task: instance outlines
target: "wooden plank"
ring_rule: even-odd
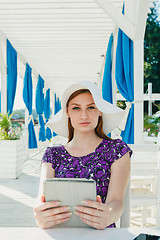
[[[130,22],[127,17],[124,16],[121,12],[116,9],[112,3],[108,0],[95,0],[97,3],[104,11],[113,21],[118,27],[122,29],[128,37],[133,40],[134,38],[134,27],[133,23]]]

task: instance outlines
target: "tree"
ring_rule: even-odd
[[[158,16],[156,3],[154,3],[154,8],[151,8],[151,13],[148,14],[148,19],[147,19],[145,36],[144,41],[144,92],[146,92],[148,88],[148,83],[152,81],[152,89],[153,93],[160,93],[160,23],[158,20]],[[157,107],[153,106],[153,112],[155,112],[158,110]],[[145,101],[145,112],[147,112],[147,104]],[[157,104],[159,103],[158,101]]]
[[[148,16],[144,41],[144,92],[146,92],[148,85],[149,82],[152,82],[152,88],[154,93],[160,93],[160,23],[158,20],[158,15],[156,9],[156,4],[154,3],[155,7],[151,9],[151,13]]]

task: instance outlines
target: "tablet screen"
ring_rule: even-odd
[[[141,234],[139,235],[135,238],[133,239],[136,240],[160,240],[160,236],[151,235],[145,234]]]

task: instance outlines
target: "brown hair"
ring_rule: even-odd
[[[102,116],[99,116],[99,118],[97,126],[95,129],[95,132],[100,138],[107,139],[107,140],[110,139],[103,131],[103,120]],[[67,102],[66,107],[67,109],[68,107],[68,105],[71,100],[77,96],[81,94],[86,93],[86,92],[91,94],[91,92],[87,89],[82,89],[78,90],[71,94]],[[74,132],[74,128],[73,128],[69,117],[68,119],[68,129],[69,133],[68,138],[68,142],[70,142],[73,138]]]

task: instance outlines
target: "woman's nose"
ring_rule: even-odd
[[[81,118],[88,118],[88,116],[87,109],[86,111],[85,109],[81,111]]]

